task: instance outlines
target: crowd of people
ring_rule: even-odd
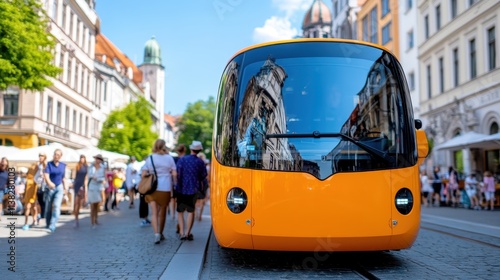
[[[448,169],[446,173],[443,173],[440,167],[436,166],[431,174],[427,174],[424,170],[420,176],[421,182],[422,204],[426,207],[432,206],[437,207],[441,206],[462,207],[477,210],[494,210],[495,203],[496,181],[493,175],[490,171],[485,171],[480,178],[481,174],[471,173],[463,180],[463,186],[461,187],[458,173],[451,165]]]
[[[135,156],[131,156],[126,168],[111,168],[101,154],[94,155],[91,164],[83,154],[73,170],[69,171],[67,164],[61,161],[62,153],[60,149],[55,149],[52,160],[48,161],[46,154],[40,152],[38,161],[30,166],[26,172],[16,172],[15,181],[15,198],[12,204],[11,191],[8,187],[9,183],[9,162],[7,156],[0,159],[0,193],[5,194],[0,201],[0,220],[7,207],[3,204],[9,203],[9,214],[23,214],[25,218],[24,230],[39,226],[41,220],[45,220],[45,228],[51,233],[55,232],[63,201],[68,199],[68,188],[73,187],[73,212],[75,229],[80,227],[79,215],[83,207],[90,207],[90,228],[95,229],[99,224],[99,211],[119,211],[119,201],[128,199],[128,208],[133,210],[138,202],[140,226],[152,226],[155,245],[166,239],[164,233],[167,214],[170,213],[174,222],[177,218],[177,230],[180,240],[194,240],[192,230],[195,219],[201,220],[208,193],[210,163],[202,152],[203,148],[201,141],[193,141],[189,146],[189,155],[186,145],[180,144],[172,155],[163,139],[157,139],[153,145],[151,154],[144,158],[144,163],[139,163]],[[138,192],[138,185],[143,177],[156,173],[158,188],[152,193],[144,195]],[[72,180],[67,180],[67,174],[71,174]]]

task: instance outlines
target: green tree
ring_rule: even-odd
[[[193,104],[189,103],[184,113],[177,124],[179,131],[178,143],[183,143],[188,146],[193,140],[201,141],[203,145],[205,153],[209,159],[211,155],[212,137],[215,108],[215,102],[212,96],[206,101],[198,101]]]
[[[34,90],[42,90],[52,84],[48,77],[55,77],[60,73],[61,69],[53,65],[53,51],[55,44],[55,40],[53,36],[47,32],[48,22],[47,16],[41,5],[41,1],[35,0],[0,0],[0,90],[4,90],[10,86],[17,86],[23,89]]]
[[[99,148],[106,150],[134,156],[139,160],[141,160],[151,153],[153,143],[158,138],[158,134],[150,130],[153,124],[150,111],[152,105],[144,98],[140,96],[139,100],[130,103],[124,108],[112,111],[104,123],[98,145]]]

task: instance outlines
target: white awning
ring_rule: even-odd
[[[496,149],[500,149],[500,133],[489,135],[474,132],[470,131],[462,135],[457,136],[434,147],[435,150],[460,150],[466,148],[477,148],[487,150]]]

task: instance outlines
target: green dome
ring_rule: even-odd
[[[151,39],[146,42],[144,52],[144,60],[143,64],[152,64],[161,65],[161,50],[159,45],[154,36]]]

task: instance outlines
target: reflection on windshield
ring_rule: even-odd
[[[366,46],[361,55],[347,58],[341,52],[331,55],[331,48],[325,49],[328,55],[320,56],[321,48],[315,48],[317,56],[300,56],[300,44],[288,44],[287,51],[294,47],[294,55],[287,56],[285,51],[279,51],[286,45],[280,45],[260,48],[252,58],[252,50],[234,59],[227,67],[222,80],[218,100],[215,155],[222,164],[233,166],[258,169],[309,172],[321,180],[337,172],[375,170],[399,167],[413,163],[410,142],[403,140],[404,132],[412,135],[412,131],[406,123],[412,123],[411,115],[404,106],[408,101],[406,88],[401,87],[401,73],[392,56],[378,49]],[[316,138],[313,132],[338,132]],[[266,48],[270,50],[265,57],[260,52]],[[361,46],[350,44],[357,48]]]

